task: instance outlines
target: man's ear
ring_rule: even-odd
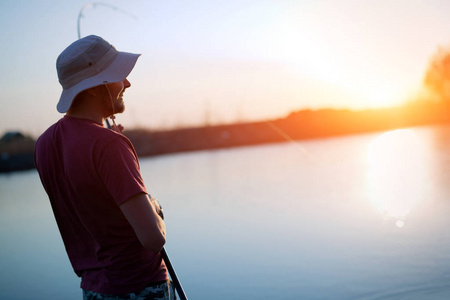
[[[98,95],[102,95],[103,90],[105,89],[103,85],[99,85],[101,86],[96,86],[88,89],[85,91],[88,96],[93,97],[97,97]]]

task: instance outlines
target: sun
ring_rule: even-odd
[[[362,78],[354,79],[347,81],[341,80],[340,84],[352,92],[354,96],[350,105],[360,108],[376,108],[393,107],[401,105],[405,102],[408,97],[408,89],[403,85],[398,82],[394,82],[388,81],[383,78],[371,78],[367,80],[369,78]],[[351,81],[351,84],[347,83]]]
[[[387,107],[395,106],[399,104],[400,104],[401,100],[395,91],[393,91],[388,88],[384,87],[382,88],[374,88],[367,91],[367,105],[374,108]]]

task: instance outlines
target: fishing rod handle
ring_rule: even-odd
[[[180,282],[172,265],[165,249],[164,247],[161,251],[161,253],[162,257],[165,263],[169,273],[174,285],[177,292],[179,296],[180,300],[188,300],[188,299]]]

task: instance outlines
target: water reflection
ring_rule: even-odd
[[[166,223],[169,235],[167,249],[190,299],[268,299],[437,300],[450,299],[450,217],[450,127],[417,127],[410,131],[400,131],[383,135],[378,133],[299,142],[314,157],[314,161],[291,143],[264,145],[223,150],[186,153],[141,159],[141,169],[147,186],[161,201],[166,211]],[[68,260],[46,195],[40,183],[38,174],[34,171],[0,177],[0,300],[26,299],[33,300],[80,300],[79,279],[75,276]],[[372,200],[389,221],[380,222],[380,215],[371,201],[360,201],[368,198],[370,184]],[[380,226],[381,222],[390,225],[397,222],[403,229],[392,226]],[[441,148],[436,146],[436,129],[439,135]]]
[[[425,150],[423,144],[413,129],[402,129],[387,132],[377,137],[369,146],[368,157],[369,168],[368,173],[368,189],[369,195],[375,206],[382,214],[385,218],[389,219],[393,218],[396,222],[396,226],[400,228],[404,226],[406,217],[415,206],[424,199],[424,183],[427,172],[426,167]]]

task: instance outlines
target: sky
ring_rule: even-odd
[[[56,58],[66,47],[78,38],[78,24],[81,36],[92,34],[101,36],[115,46],[117,50],[142,54],[136,66],[128,78],[132,86],[124,94],[126,111],[116,119],[126,128],[144,128],[157,129],[260,120],[282,117],[302,109],[336,108],[359,109],[397,105],[414,97],[420,92],[424,75],[432,56],[439,47],[447,47],[450,43],[450,0],[378,0],[370,1],[348,0],[223,0],[140,0],[92,2],[71,0],[1,0],[0,5],[0,56],[1,97],[0,122],[0,133],[15,130],[37,137],[49,126],[63,116],[56,111],[56,105],[62,90],[56,74]]]

